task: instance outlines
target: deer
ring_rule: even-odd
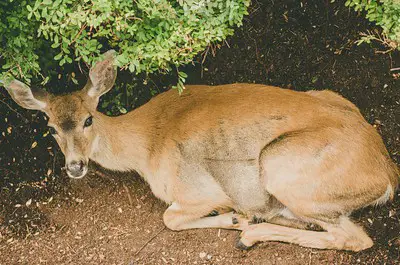
[[[279,241],[317,249],[329,249],[359,251],[372,247],[373,241],[360,225],[351,220],[350,214],[356,210],[373,205],[381,205],[394,197],[399,178],[399,169],[392,160],[377,130],[366,121],[357,107],[342,96],[329,90],[302,92],[260,84],[188,85],[181,95],[172,90],[159,94],[142,106],[124,115],[109,117],[96,110],[100,97],[113,87],[117,75],[116,52],[110,49],[89,71],[87,84],[81,90],[62,95],[53,95],[42,90],[34,89],[15,79],[4,85],[14,101],[23,108],[42,111],[48,116],[49,132],[53,135],[64,155],[66,172],[70,178],[81,179],[88,171],[89,161],[93,161],[108,169],[118,171],[136,171],[149,185],[154,195],[169,205],[162,216],[165,226],[174,231],[202,228],[232,229],[241,231],[236,246],[241,249],[248,249],[258,242]],[[320,231],[309,229],[310,224],[321,227]]]

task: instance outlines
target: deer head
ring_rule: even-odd
[[[114,84],[116,78],[117,72],[114,62],[115,56],[115,51],[111,50],[103,54],[103,60],[99,61],[90,69],[88,82],[82,90],[69,94],[59,96],[51,95],[42,90],[34,90],[18,80],[14,80],[5,86],[7,90],[15,102],[24,108],[43,111],[48,117],[49,132],[53,135],[65,156],[66,171],[69,177],[78,179],[83,177],[87,173],[89,157],[95,150],[97,143],[96,130],[92,127],[96,127],[96,118],[99,114],[96,109],[100,96],[108,92]]]

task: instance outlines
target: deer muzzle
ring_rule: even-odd
[[[88,170],[88,163],[82,160],[78,161],[72,161],[66,165],[66,169],[67,173],[70,178],[79,179],[85,176]]]

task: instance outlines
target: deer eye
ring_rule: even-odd
[[[88,127],[92,125],[93,121],[93,117],[91,116],[89,117],[85,120],[84,127]]]
[[[50,134],[54,135],[58,133],[57,132],[54,127],[48,126],[48,130]]]

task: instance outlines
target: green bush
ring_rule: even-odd
[[[0,61],[1,65],[0,79],[6,79],[12,76],[29,83],[31,79],[39,77],[44,83],[56,75],[54,60],[60,65],[82,62],[88,66],[92,65],[99,57],[101,52],[111,47],[118,51],[117,63],[120,68],[136,73],[144,72],[151,73],[159,70],[168,71],[175,67],[191,62],[194,56],[214,42],[221,41],[233,33],[233,27],[241,25],[243,17],[247,12],[248,0],[136,0],[132,1],[120,0],[82,0],[78,1],[72,0],[8,0],[0,2]],[[179,73],[179,79],[182,83],[186,77],[184,73]]]
[[[392,49],[396,48],[400,49],[400,0],[346,0],[346,6],[353,7],[357,11],[366,11],[366,17],[372,22],[374,22],[382,28],[384,37],[382,38],[378,37],[378,38],[370,34],[364,37],[361,42],[365,41],[369,43],[373,39],[379,40],[389,45]],[[387,37],[390,40],[386,40]]]

